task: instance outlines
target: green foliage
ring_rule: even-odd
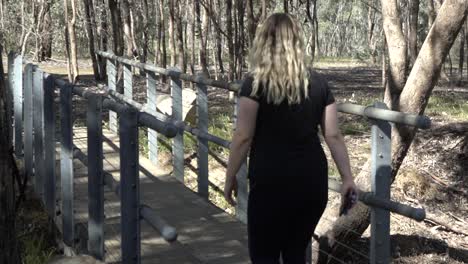
[[[209,133],[217,136],[224,139],[231,141],[232,136],[233,126],[231,118],[231,116],[225,113],[219,113],[214,115],[213,115],[211,119],[209,121]],[[210,149],[217,153],[224,153],[229,151],[223,147],[217,145],[213,143],[209,143],[209,145]]]
[[[46,239],[43,234],[40,237],[24,239],[22,239],[24,256],[23,254],[23,264],[32,264],[47,263],[51,259],[55,252],[55,248],[48,247],[49,241],[48,243]]]
[[[456,120],[460,121],[468,119],[468,107],[467,98],[460,97],[453,94],[449,94],[445,95],[433,95],[430,99],[427,107],[426,114],[430,116],[444,116]]]

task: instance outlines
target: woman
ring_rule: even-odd
[[[327,204],[328,194],[327,161],[318,136],[319,125],[342,178],[342,195],[357,190],[351,174],[347,151],[337,123],[337,108],[332,94],[325,80],[316,73],[308,69],[305,60],[304,48],[299,26],[289,14],[278,13],[272,15],[258,28],[254,42],[250,52],[250,75],[244,80],[240,93],[238,119],[231,147],[224,193],[228,202],[234,204],[233,195],[237,190],[236,175],[250,148],[249,169],[248,173],[250,189],[248,204],[248,231],[250,256],[253,263],[279,263],[280,255],[284,264],[297,263],[305,263],[305,252],[315,228]]]

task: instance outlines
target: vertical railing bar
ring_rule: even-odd
[[[44,117],[43,115],[44,111],[43,107],[44,93],[44,77],[42,71],[35,67],[33,73],[33,111],[34,119],[33,117],[34,137],[34,168],[35,190],[39,197],[42,197],[43,193],[43,164],[44,166],[43,153],[44,128],[43,121]]]
[[[389,122],[380,120],[373,120],[372,131],[371,135],[372,141],[371,159],[372,163],[371,168],[371,189],[375,196],[385,199],[390,199],[391,171],[391,125]],[[371,263],[385,264],[390,263],[391,258],[390,251],[390,212],[384,209],[373,207],[371,209],[371,243],[370,247]],[[384,103],[374,103],[374,107],[384,109],[388,109]]]
[[[146,75],[147,79],[147,105],[151,111],[157,111],[157,92],[156,73],[148,71]],[[155,130],[148,128],[148,139],[149,159],[153,164],[158,165],[158,141],[157,143],[158,134]]]
[[[72,115],[72,86],[68,85],[60,88],[60,115],[61,131],[60,129],[61,137],[60,165],[61,185],[61,197],[62,227],[63,239],[66,249],[65,247],[64,253],[68,256],[74,244],[74,191],[73,168],[73,138]]]
[[[102,96],[93,94],[88,99],[87,104],[87,126],[88,148],[88,191],[89,197],[88,204],[89,208],[88,235],[89,239],[88,244],[88,250],[91,255],[100,260],[104,260],[104,181],[103,172],[102,119]]]
[[[173,144],[172,148],[174,173],[175,177],[181,182],[184,182],[184,151],[183,132],[179,132],[173,139]],[[182,92],[182,83],[180,79],[176,77],[171,77],[171,85],[172,107],[172,117],[174,121],[179,122],[183,122],[183,115]],[[171,70],[177,72],[181,72],[176,68],[172,68]]]
[[[124,92],[124,96],[129,99],[133,99],[133,81],[132,66],[127,64],[123,64],[123,68]]]
[[[208,141],[200,137],[197,137],[198,149],[197,153],[198,157],[197,161],[198,163],[198,192],[202,197],[207,198],[209,197],[209,182],[208,159]],[[206,85],[201,84],[197,84],[197,126],[201,133],[208,133],[208,106],[207,89]],[[203,75],[199,75],[200,78]]]
[[[44,152],[44,197],[46,210],[53,220],[55,216],[56,204],[56,195],[55,191],[56,189],[55,166],[55,123],[54,100],[54,92],[55,88],[54,79],[51,75],[44,79]]]
[[[139,172],[138,135],[138,113],[133,109],[128,108],[120,113],[119,126],[120,150],[120,170],[121,202],[121,245],[122,263],[140,263],[140,238],[139,187]]]
[[[247,168],[247,161],[245,160],[236,176],[237,180],[238,191],[237,198],[236,212],[236,216],[242,223],[247,223],[247,216],[248,194]],[[233,119],[234,128],[237,123],[237,117],[239,109],[239,98],[236,94],[235,101],[235,109]]]
[[[13,64],[13,86],[14,98],[13,102],[14,106],[14,140],[15,154],[17,158],[23,155],[23,79],[22,74],[23,68],[22,61],[22,56],[14,53]]]
[[[32,64],[26,64],[25,68],[24,79],[24,160],[25,176],[28,181],[32,179],[33,175],[33,158],[34,160],[33,151],[33,89],[33,71],[35,66]]]
[[[116,91],[117,73],[116,63],[114,60],[110,59],[106,59],[106,66],[108,82],[108,88],[111,90]],[[117,133],[117,113],[113,111],[109,110],[109,129],[113,132]]]

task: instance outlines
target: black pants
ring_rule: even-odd
[[[306,248],[311,238],[317,224],[325,208],[328,200],[326,186],[317,186],[312,190],[303,186],[290,187],[282,186],[261,186],[257,185],[251,187],[249,195],[248,208],[248,221],[249,253],[253,264],[279,264],[280,255],[284,264],[305,264]]]

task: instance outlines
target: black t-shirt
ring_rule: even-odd
[[[251,147],[249,165],[249,176],[251,183],[274,184],[283,184],[291,181],[284,181],[285,177],[293,178],[295,182],[307,184],[316,183],[317,179],[326,180],[327,174],[327,162],[318,135],[318,126],[321,122],[325,107],[335,101],[326,80],[312,70],[310,74],[308,97],[299,104],[289,105],[286,100],[278,105],[268,103],[265,96],[260,93],[256,96],[251,96],[253,77],[249,75],[244,81],[239,95],[253,99],[259,103],[255,133]]]

